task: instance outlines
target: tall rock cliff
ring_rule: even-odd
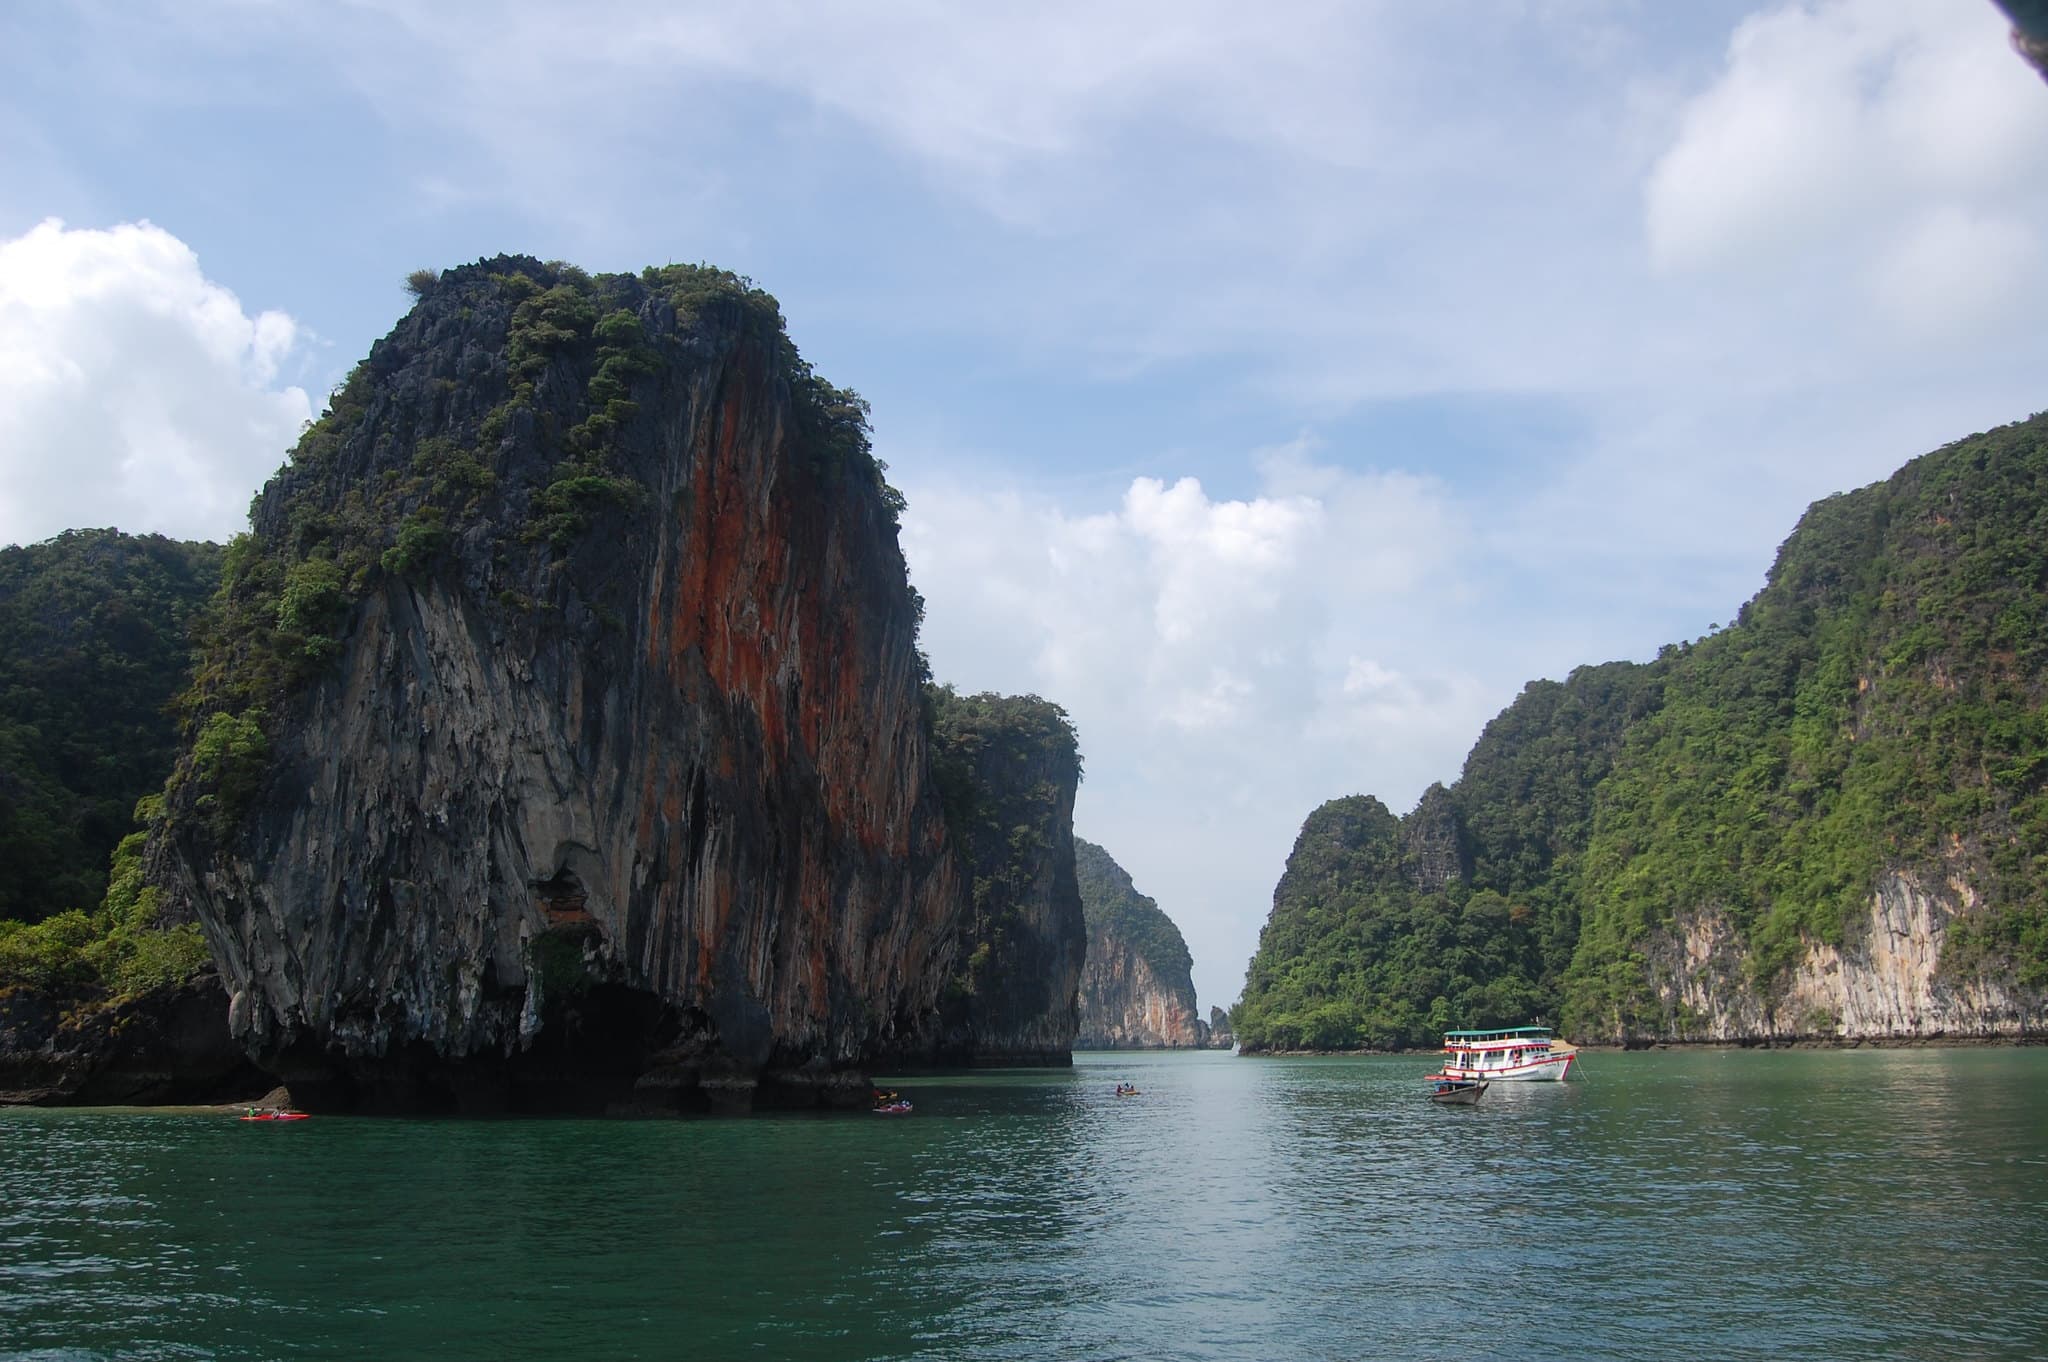
[[[2015,988],[2007,974],[1957,968],[1944,956],[1952,930],[1983,912],[1975,887],[1961,881],[1929,888],[1913,872],[1893,871],[1881,877],[1866,910],[1846,924],[1840,941],[1811,940],[1784,974],[1759,978],[1741,931],[1726,913],[1710,909],[1681,914],[1644,940],[1642,952],[1656,1020],[1605,1032],[1589,1017],[1581,1030],[1604,1039],[1704,1041],[1746,1043],[1799,1040],[2040,1036],[2048,1020],[2041,989]]]
[[[1076,874],[1087,927],[1087,951],[1079,989],[1079,1047],[1094,1049],[1197,1048],[1208,1042],[1208,1025],[1199,1019],[1191,974],[1192,958],[1178,928],[1150,897],[1138,893],[1128,873],[1100,846],[1076,838]]]
[[[926,1029],[955,956],[963,895],[929,767],[913,597],[895,537],[896,496],[867,452],[863,403],[817,379],[788,342],[774,301],[737,277],[693,266],[593,278],[569,267],[504,256],[415,281],[422,300],[355,372],[256,502],[251,533],[231,545],[218,619],[195,680],[192,744],[173,777],[158,855],[166,888],[195,909],[232,991],[232,1030],[309,1106],[681,1108],[857,1098],[859,1063]]]
[[[1781,550],[1766,585],[1726,631],[1664,649],[1653,663],[1580,668],[1564,683],[1536,682],[1486,728],[1455,787],[1433,791],[1399,823],[1372,799],[1336,801],[1309,817],[1281,885],[1235,1021],[1246,1049],[1429,1045],[1442,1027],[1561,1019],[1579,1039],[1753,1041],[2037,1035],[2048,1023],[2048,723],[2048,416],[2038,416],[1918,458],[1884,483],[1815,504]]]
[[[957,695],[949,686],[929,690],[935,749],[932,770],[944,794],[946,819],[970,880],[971,907],[958,926],[955,972],[942,995],[938,1038],[931,1050],[941,1062],[986,1065],[1069,1065],[1078,1025],[1077,993],[1086,947],[1086,927],[1076,879],[1072,813],[1081,771],[1077,740],[1063,709],[1036,696]]]

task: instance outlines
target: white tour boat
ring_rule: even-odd
[[[1534,1026],[1489,1030],[1447,1031],[1444,1040],[1445,1054],[1443,1074],[1461,1079],[1525,1081],[1562,1081],[1577,1055],[1576,1047],[1553,1038],[1551,1028]]]

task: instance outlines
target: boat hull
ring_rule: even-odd
[[[1445,1071],[1458,1077],[1491,1081],[1536,1082],[1563,1081],[1576,1055],[1562,1054],[1505,1066],[1483,1066],[1449,1062],[1445,1066]]]
[[[1445,1105],[1475,1105],[1488,1087],[1488,1082],[1438,1077],[1431,1077],[1432,1089],[1428,1095],[1432,1102]]]
[[[1565,1079],[1578,1052],[1576,1046],[1556,1040],[1547,1026],[1525,1026],[1483,1030],[1464,1030],[1445,1032],[1443,1073],[1471,1080],[1523,1082],[1553,1082]]]

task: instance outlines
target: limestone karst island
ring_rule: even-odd
[[[676,1112],[867,1104],[875,1072],[910,1067],[1062,1063],[1082,1048],[1206,1047],[1218,1032],[1250,1051],[1433,1049],[1445,1031],[1554,1019],[1582,1042],[2014,1038],[2048,1024],[2048,714],[2045,710],[2048,418],[1964,438],[1874,486],[1817,503],[1786,542],[1765,588],[1712,636],[1531,686],[1479,736],[1461,776],[1399,819],[1369,795],[1332,800],[1303,824],[1234,1013],[1200,1019],[1181,933],[1103,849],[1073,836],[1078,737],[1055,701],[958,692],[931,679],[896,531],[904,503],[868,450],[865,405],[802,360],[771,297],[729,272],[678,265],[618,276],[506,256],[415,279],[416,305],[356,369],[254,502],[250,531],[224,548],[84,530],[4,554],[10,742],[4,1075],[16,1101],[194,1100],[280,1084],[307,1110]]]
[[[896,530],[903,503],[868,450],[865,404],[816,375],[790,342],[773,298],[725,271],[673,266],[625,277],[505,257],[413,280],[418,304],[355,370],[257,498],[248,532],[223,549],[87,530],[5,554],[0,599],[18,640],[7,683],[22,792],[4,807],[12,877],[3,951],[6,1089],[19,1101],[227,1099],[277,1082],[308,1110],[667,1112],[867,1104],[877,1067],[1069,1063],[1088,941],[1071,821],[1081,755],[1063,710],[1035,696],[962,695],[930,678]],[[1143,949],[1179,951],[1180,967],[1101,986],[1116,1044],[1203,1044],[1179,932],[1149,905]],[[1142,950],[1101,927],[1097,958]]]

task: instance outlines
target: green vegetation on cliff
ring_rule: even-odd
[[[1085,943],[1085,928],[1073,872],[1071,807],[1082,770],[1077,737],[1064,709],[1037,696],[959,695],[950,685],[926,687],[933,739],[932,766],[950,835],[971,882],[972,911],[962,923],[958,963],[944,1002],[948,1030],[970,1037],[970,1048],[1030,1030],[1059,1009],[1069,1009]],[[1061,979],[1065,997],[1051,996]]]
[[[146,883],[143,860],[148,831],[132,832],[119,843],[113,855],[111,881],[98,911],[68,909],[31,924],[0,919],[0,994],[21,986],[68,999],[114,1001],[191,978],[210,962],[200,927],[195,922],[164,923],[159,912],[159,891]],[[134,815],[146,828],[161,816],[161,800],[153,795],[140,802]]]
[[[65,911],[97,908],[107,890],[109,857],[130,829],[137,800],[159,790],[177,752],[179,732],[168,708],[190,673],[193,626],[220,578],[220,547],[102,530],[81,530],[32,546],[0,549],[0,769],[0,920],[34,922]]]
[[[1333,801],[1309,816],[1288,863],[1232,1024],[1240,1041],[1254,1049],[1399,1048],[1432,1044],[1447,1027],[1516,1024],[1556,1014],[1579,929],[1578,859],[1590,825],[1595,796],[1631,721],[1655,710],[1660,668],[1614,663],[1577,669],[1565,682],[1536,681],[1484,729],[1455,788],[1432,787],[1406,820],[1397,819],[1378,800],[1362,796]]]
[[[1633,727],[1612,776],[1602,785],[1580,882],[1588,910],[1571,989],[1571,1014],[1589,1027],[1635,1030],[1656,1024],[1662,1012],[1643,967],[1642,942],[1679,911],[1712,910],[1727,917],[1747,942],[1751,975],[1763,982],[1798,959],[1805,939],[1840,944],[1884,871],[1909,870],[1930,886],[1960,879],[1983,901],[1951,931],[1942,968],[1953,976],[2008,973],[2024,986],[2048,985],[2048,573],[2048,416],[1951,444],[1908,465],[1886,482],[1815,504],[1782,549],[1765,588],[1729,628],[1670,658],[1662,708]]]
[[[1932,886],[1964,882],[1982,902],[1949,930],[1942,971],[2048,986],[2048,604],[2048,416],[1951,444],[1910,464],[1886,482],[1815,504],[1783,547],[1766,586],[1729,628],[1692,644],[1667,647],[1653,663],[1580,668],[1565,683],[1535,682],[1486,729],[1451,791],[1433,790],[1405,821],[1370,799],[1337,800],[1309,817],[1283,877],[1234,1022],[1250,1048],[1343,1048],[1429,1044],[1444,1026],[1505,1024],[1547,1017],[1588,1035],[1672,1034],[1685,1025],[1660,999],[1644,945],[1682,913],[1721,914],[1743,941],[1750,979],[1766,990],[1812,941],[1841,943],[1885,872],[1906,871]]]
[[[130,830],[160,811],[159,791],[177,752],[177,726],[169,707],[190,673],[193,629],[219,579],[220,547],[102,530],[70,531],[42,544],[0,550],[0,752],[0,980],[0,993],[20,985],[74,998],[129,995],[188,976],[207,961],[197,926],[160,924],[156,892],[142,880],[143,833]]]
[[[1239,1041],[1254,1050],[1393,1048],[1425,1044],[1449,1024],[1523,1017],[1537,1002],[1522,969],[1535,944],[1528,914],[1493,891],[1420,889],[1402,852],[1400,820],[1370,795],[1331,801],[1312,814],[1297,839],[1232,1021]]]
[[[1127,944],[1161,982],[1186,985],[1192,998],[1192,958],[1180,930],[1151,897],[1138,892],[1129,874],[1102,848],[1086,840],[1075,838],[1077,883],[1090,938],[1112,937]]]

